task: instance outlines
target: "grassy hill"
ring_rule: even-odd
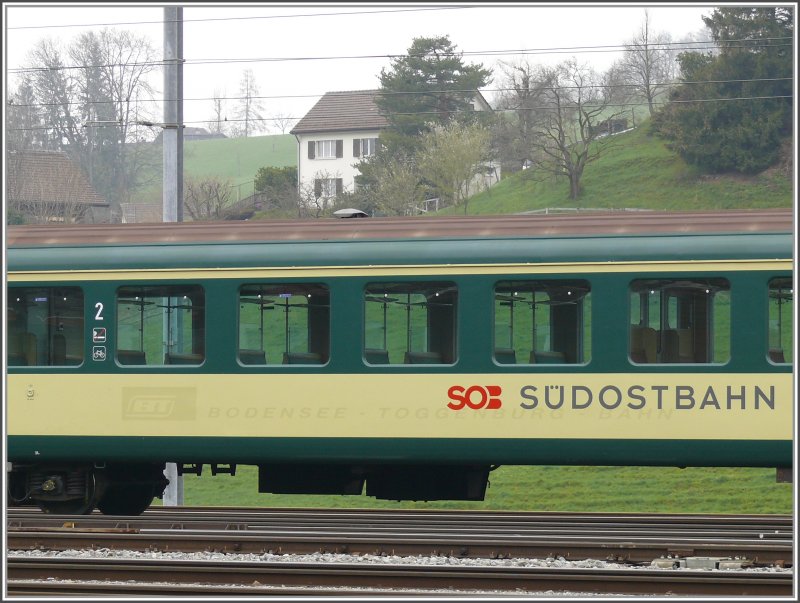
[[[774,168],[754,176],[724,175],[702,175],[667,148],[660,138],[649,135],[646,124],[636,130],[613,136],[614,147],[596,161],[587,165],[582,181],[583,193],[577,202],[569,200],[569,185],[566,178],[547,177],[541,181],[534,180],[538,175],[525,171],[512,174],[490,189],[471,198],[468,204],[468,214],[506,214],[550,208],[576,207],[587,208],[641,208],[667,210],[791,207],[793,202],[793,184],[790,170]],[[462,207],[455,209],[450,208],[439,213],[464,213]]]
[[[185,178],[216,177],[224,181],[228,179],[235,188],[234,199],[243,198],[253,193],[253,181],[258,168],[268,166],[297,166],[297,143],[295,137],[289,134],[253,137],[186,141],[184,145],[184,168]],[[161,203],[162,197],[161,158],[163,151],[161,145],[152,144],[148,151],[152,153],[156,172],[153,178],[154,184],[140,191],[136,196],[136,202],[146,202]]]
[[[583,194],[576,202],[569,199],[568,183],[565,178],[545,177],[526,171],[512,174],[490,189],[471,198],[468,204],[468,214],[504,214],[563,207],[596,208],[640,208],[669,210],[688,209],[790,207],[793,202],[793,183],[790,167],[773,168],[754,176],[701,174],[668,149],[660,138],[650,135],[646,122],[635,130],[614,136],[612,148],[599,159],[586,167],[582,182]],[[253,179],[258,168],[265,166],[297,166],[297,143],[293,135],[273,135],[245,138],[193,141],[184,143],[184,163],[186,177],[215,177],[230,181],[235,188],[234,201],[253,194]],[[136,195],[139,202],[161,203],[161,177],[158,171],[155,184]],[[153,145],[154,163],[160,171],[161,147]],[[439,214],[463,213],[463,207],[443,209]],[[791,146],[787,140],[786,153],[790,158]]]

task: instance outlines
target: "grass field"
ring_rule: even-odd
[[[671,210],[791,207],[793,202],[793,182],[791,176],[776,170],[769,170],[754,176],[722,175],[705,176],[700,174],[667,148],[662,140],[649,134],[646,124],[636,130],[614,136],[612,148],[598,160],[587,165],[582,181],[583,193],[577,202],[568,199],[569,183],[565,178],[541,177],[528,171],[512,174],[493,187],[471,198],[467,206],[468,214],[506,214],[550,208],[640,208],[656,210]],[[439,213],[463,213],[463,207],[446,209]]]
[[[793,512],[793,484],[775,482],[775,469],[737,468],[570,467],[565,466],[501,467],[490,475],[490,485],[484,502],[441,501],[429,502],[403,502],[379,500],[364,496],[322,496],[262,494],[257,492],[257,471],[254,466],[237,467],[237,474],[211,476],[207,466],[202,476],[184,475],[185,505],[273,507],[333,508],[434,509],[510,510],[552,512],[619,512],[762,514],[789,514]]]
[[[229,181],[233,187],[232,202],[253,194],[253,181],[259,168],[269,166],[281,167],[286,166],[297,166],[297,143],[295,137],[287,134],[256,137],[186,141],[184,145],[184,175],[185,179],[214,177],[224,181]],[[137,192],[135,201],[139,203],[161,203],[162,197],[161,160],[157,158],[153,161],[158,173],[153,176],[154,184]],[[152,153],[160,158],[163,148],[159,145],[152,145]]]
[[[667,148],[663,140],[650,134],[646,121],[635,130],[614,136],[612,148],[598,160],[587,165],[582,181],[583,193],[578,202],[568,199],[568,183],[565,178],[542,177],[529,171],[512,174],[490,189],[471,198],[468,204],[468,214],[504,214],[552,208],[640,208],[664,210],[727,208],[791,207],[793,202],[793,180],[790,173],[773,168],[755,176],[725,175],[702,175]],[[232,183],[233,189],[232,202],[253,194],[253,181],[258,168],[266,166],[297,166],[297,142],[293,135],[273,135],[244,138],[194,141],[186,142],[184,148],[185,178],[215,177]],[[161,203],[160,146],[152,145],[153,161],[156,166],[155,184],[138,192],[134,201]],[[463,213],[463,207],[443,209],[439,214]]]

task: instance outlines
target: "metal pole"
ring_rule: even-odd
[[[162,222],[183,222],[183,76],[182,72],[183,46],[182,7],[169,6],[164,8],[164,122],[162,139],[163,149],[163,189]],[[169,483],[163,494],[163,505],[168,506],[184,505],[183,476],[178,474],[176,463],[167,463],[164,473]],[[165,324],[165,330],[168,334],[171,330]]]

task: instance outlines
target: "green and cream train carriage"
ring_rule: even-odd
[[[238,464],[258,465],[260,492],[361,494],[390,499],[483,499],[489,472],[502,464],[716,466],[792,467],[793,423],[793,226],[791,210],[745,212],[667,213],[653,212],[425,219],[376,218],[308,221],[35,227],[9,227],[7,235],[7,441],[9,500],[32,502],[51,512],[139,513],[164,490],[163,464],[174,461],[182,472],[231,471]]]

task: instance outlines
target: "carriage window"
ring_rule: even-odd
[[[388,364],[453,364],[456,360],[456,324],[457,290],[453,282],[408,282],[404,283],[373,283],[366,287],[364,300],[365,322],[364,359],[366,363],[375,365]]]
[[[591,356],[590,323],[591,307],[590,284],[585,280],[536,280],[532,281],[507,281],[498,283],[494,292],[494,325],[495,335],[494,360],[501,364],[572,364],[588,362]]]
[[[117,339],[116,360],[121,365],[200,365],[205,359],[205,318],[204,293],[202,287],[191,285],[146,285],[133,287],[123,287],[117,290]]]
[[[328,362],[330,343],[330,295],[327,287],[316,284],[258,284],[242,286],[239,297],[239,342],[238,359],[241,364],[252,365],[308,364],[324,364]]]
[[[706,279],[658,279],[632,281],[630,292],[629,358],[636,363],[724,363],[730,358],[730,287],[728,281],[716,278]]]
[[[771,362],[780,364],[793,362],[793,278],[777,278],[770,281],[769,286],[769,338],[768,357]]]
[[[84,356],[83,332],[84,320],[84,296],[81,288],[71,287],[9,287],[8,292],[7,323],[7,366],[72,366],[82,364]]]

